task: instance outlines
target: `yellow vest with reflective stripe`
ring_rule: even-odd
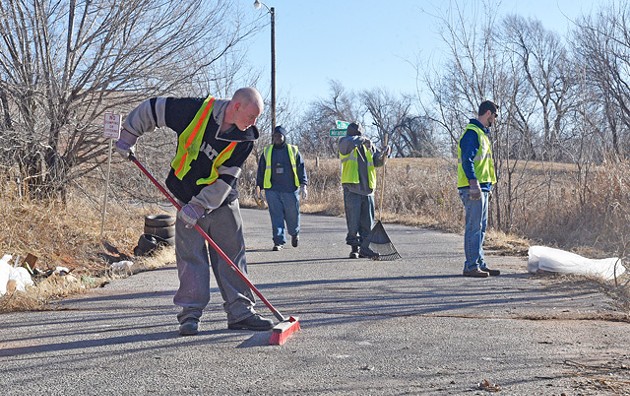
[[[264,153],[264,157],[266,165],[264,174],[264,178],[263,189],[269,189],[272,185],[271,181],[272,169],[272,156],[273,144],[266,147]],[[300,186],[299,179],[297,173],[297,169],[296,158],[298,151],[298,147],[294,145],[286,144],[294,177],[294,182],[296,187]]]
[[[342,166],[341,182],[344,183],[359,184],[359,171],[358,158],[359,148],[355,147],[350,153],[345,155],[340,152],[339,155]],[[368,180],[369,189],[373,190],[376,185],[376,171],[373,160],[373,155],[371,150],[364,150],[366,155]]]
[[[210,95],[202,105],[191,122],[178,138],[177,152],[171,163],[175,176],[181,181],[191,169],[190,163],[198,157],[201,146],[207,125],[211,117],[215,99]],[[226,160],[230,158],[238,142],[232,142],[213,160],[209,176],[205,178],[201,178],[196,181],[196,185],[211,184],[219,177],[218,169]]]
[[[177,151],[175,156],[171,163],[175,176],[181,181],[190,169],[190,165],[193,160],[197,159],[207,124],[211,116],[214,105],[214,98],[210,95],[202,105],[191,122],[178,138]]]
[[[476,177],[479,183],[489,183],[496,184],[496,178],[492,154],[491,142],[485,132],[475,124],[469,123],[466,127],[464,132],[460,137],[458,141],[458,188],[469,186],[469,182],[467,177],[464,172],[462,164],[462,157],[460,142],[467,130],[472,130],[477,133],[479,144],[479,148],[473,162]]]

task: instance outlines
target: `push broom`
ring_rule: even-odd
[[[391,261],[402,258],[396,249],[385,230],[382,223],[383,198],[385,189],[385,163],[386,159],[384,159],[382,169],[383,177],[379,208],[379,219],[371,230],[368,236],[369,244],[369,249],[379,254],[373,258],[373,260],[380,261]],[[387,146],[387,134],[385,137],[385,146]]]
[[[280,313],[262,294],[239,268],[202,228],[196,223],[195,228],[204,238],[208,243],[231,267],[270,310],[279,322],[276,326],[273,327],[269,342],[270,345],[281,345],[285,343],[288,337],[300,329],[299,318],[292,316],[287,318]],[[181,206],[170,194],[149,172],[135,157],[133,154],[129,154],[129,160],[135,163],[138,167],[169,200],[177,210],[181,210]]]

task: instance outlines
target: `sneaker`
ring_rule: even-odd
[[[359,252],[359,257],[362,258],[373,258],[371,259],[377,258],[380,256],[379,253],[375,252],[372,250],[368,248],[361,248]]]
[[[293,235],[291,239],[291,243],[293,247],[298,247],[299,241],[299,236],[297,235]]]
[[[198,322],[193,320],[188,320],[186,321],[180,325],[179,330],[179,334],[182,336],[187,336],[194,335],[198,334]]]
[[[228,324],[228,329],[233,330],[241,330],[262,331],[266,331],[271,329],[275,326],[272,320],[263,318],[260,314],[255,314],[245,319],[235,323]]]
[[[464,270],[463,272],[463,276],[467,277],[484,278],[485,278],[491,275],[490,274],[477,268],[476,268],[472,270]]]
[[[351,251],[349,257],[351,259],[358,259],[359,257],[359,251],[358,246],[352,246]]]
[[[279,250],[283,249],[283,245],[274,245],[272,249],[274,251],[281,251]]]
[[[484,267],[486,268],[481,268],[482,271],[486,272],[491,276],[499,276],[500,274],[500,270],[488,269],[490,268]]]

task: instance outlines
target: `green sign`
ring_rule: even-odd
[[[347,129],[350,123],[351,122],[336,120],[336,128],[339,129]]]
[[[336,128],[338,129],[331,129],[330,128],[329,133],[331,137],[336,137],[345,136],[347,132],[347,129],[342,129]]]

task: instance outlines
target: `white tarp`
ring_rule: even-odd
[[[569,252],[558,249],[541,246],[530,246],[528,253],[529,257],[528,262],[528,272],[533,273],[540,271],[568,274],[573,274],[593,276],[598,276],[606,280],[611,280],[623,274],[626,270],[619,258],[589,259],[574,253]]]

